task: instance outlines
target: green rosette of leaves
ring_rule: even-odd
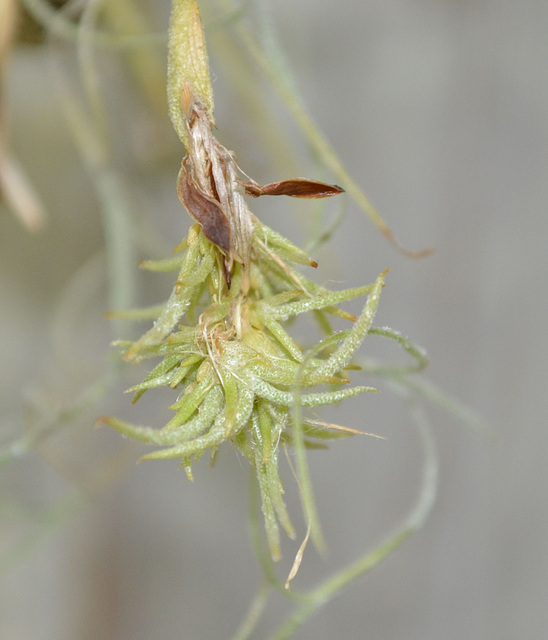
[[[213,137],[213,101],[205,46],[197,4],[191,0],[174,1],[169,43],[168,100],[172,122],[187,151],[178,174],[177,191],[182,204],[195,221],[172,257],[159,262],[147,261],[142,266],[154,271],[179,270],[173,290],[150,329],[135,342],[118,342],[125,348],[124,359],[136,363],[150,358],[158,361],[141,383],[130,388],[136,402],[149,389],[170,386],[178,395],[171,406],[174,415],[163,427],[137,426],[109,416],[101,419],[122,434],[157,448],[143,456],[145,460],[178,458],[192,480],[192,463],[207,453],[214,457],[220,446],[228,442],[248,459],[255,471],[260,490],[269,548],[273,559],[280,558],[280,526],[292,537],[295,532],[284,502],[278,463],[281,449],[287,446],[302,452],[305,447],[324,447],[327,439],[352,435],[354,430],[318,422],[307,417],[306,408],[336,403],[376,388],[348,384],[352,358],[371,329],[386,274],[382,272],[372,284],[340,291],[327,290],[296,270],[296,265],[313,267],[317,265],[305,252],[258,220],[248,208],[246,197],[283,195],[304,198],[323,198],[341,193],[341,188],[301,177],[261,186],[241,172],[232,153]],[[287,324],[300,314],[313,314],[326,337],[306,353],[287,331]],[[303,496],[303,507],[313,540],[321,546],[321,535],[316,518],[305,464],[297,464],[297,476]],[[339,307],[341,303],[364,295],[363,312],[356,318]],[[349,329],[338,332],[332,330],[330,315],[349,320]]]

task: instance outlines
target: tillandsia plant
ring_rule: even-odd
[[[192,463],[208,452],[214,457],[221,444],[229,442],[253,465],[259,486],[270,554],[276,561],[280,556],[280,525],[290,537],[296,534],[284,502],[278,462],[281,447],[294,446],[298,451],[331,438],[353,435],[355,430],[301,417],[301,408],[332,404],[376,388],[348,385],[353,356],[370,330],[385,280],[384,270],[371,285],[331,292],[296,270],[295,265],[318,266],[305,252],[257,219],[249,209],[245,196],[284,195],[300,198],[323,198],[340,194],[341,187],[303,178],[290,179],[261,186],[241,172],[234,155],[213,136],[213,96],[200,16],[195,0],[176,0],[173,4],[169,41],[168,98],[171,120],[186,149],[177,180],[178,198],[195,222],[175,250],[175,255],[163,261],[147,261],[142,266],[154,271],[179,271],[172,293],[149,330],[134,342],[119,342],[125,349],[124,358],[133,364],[151,358],[161,359],[141,383],[131,387],[135,402],[149,389],[166,386],[180,392],[171,407],[175,414],[161,429],[134,425],[109,416],[102,420],[126,436],[160,448],[142,456],[145,460],[178,458],[192,480]],[[293,317],[311,312],[315,317],[326,338],[306,352],[292,339],[285,326]],[[303,506],[312,539],[322,545],[304,460],[297,455],[297,476],[303,495]],[[342,302],[366,295],[363,311],[357,318],[339,307]],[[337,316],[352,323],[348,331],[334,332],[329,316]]]
[[[127,363],[154,362],[144,380],[130,389],[136,402],[146,391],[167,386],[173,393],[173,416],[163,427],[137,426],[110,416],[101,419],[122,434],[155,448],[142,459],[178,459],[191,480],[194,462],[208,453],[214,459],[222,445],[243,453],[256,477],[250,513],[252,541],[261,566],[263,582],[233,640],[251,637],[273,586],[295,602],[295,609],[272,638],[287,638],[314,612],[353,580],[377,565],[423,525],[435,497],[437,462],[423,414],[413,402],[410,413],[420,429],[425,459],[420,494],[400,526],[380,543],[306,592],[286,589],[300,563],[309,536],[319,548],[323,544],[307,467],[306,448],[325,448],[328,441],[360,432],[318,420],[307,410],[372,391],[372,387],[350,385],[350,375],[358,366],[354,356],[368,334],[394,339],[415,361],[409,367],[362,362],[363,371],[388,380],[403,396],[423,395],[473,425],[476,421],[437,389],[409,377],[427,365],[425,355],[398,332],[372,326],[387,272],[382,272],[371,285],[333,292],[309,277],[317,263],[305,252],[257,219],[248,207],[253,198],[271,196],[324,199],[341,193],[341,187],[303,178],[287,179],[260,186],[240,169],[235,155],[215,138],[213,96],[200,17],[195,0],[174,0],[169,37],[168,101],[171,120],[186,151],[176,183],[180,201],[194,222],[172,256],[162,261],[146,261],[142,266],[156,272],[179,271],[169,300],[157,308],[119,313],[129,318],[155,320],[143,336],[132,342],[119,341]],[[150,37],[148,18],[127,38],[119,32],[139,10],[135,0],[72,3],[66,12],[53,11],[46,0],[0,0],[0,7],[11,9],[22,3],[47,26],[52,67],[59,75],[60,101],[74,138],[88,166],[103,217],[106,251],[93,259],[94,277],[99,283],[106,254],[110,309],[132,308],[133,238],[132,198],[120,179],[96,76],[95,52],[111,47],[126,54],[145,91],[158,97],[157,82],[149,82],[149,66],[140,67],[135,58],[150,60],[148,45],[164,42],[164,34]],[[310,119],[285,73],[278,72],[277,59],[242,17],[248,1],[236,6],[229,0],[216,0],[214,5],[227,13],[216,24],[230,22],[239,44],[276,90],[317,156],[388,239],[396,240]],[[62,426],[91,410],[119,372],[110,362],[99,378],[67,402],[45,402],[46,393],[30,405],[31,427],[0,446],[0,467],[35,450]],[[285,584],[278,579],[273,563],[281,557],[282,531],[293,537],[296,532],[285,504],[279,461],[290,449],[308,531]],[[83,492],[38,515],[38,529],[48,531],[83,503],[83,497],[100,493],[112,476],[110,456],[105,464],[94,464]],[[323,337],[317,345],[304,348],[289,333],[289,324],[298,314],[317,324]],[[65,303],[59,313],[58,343],[71,352],[67,337],[73,321],[78,342],[82,333],[79,320]],[[81,292],[89,299],[88,262],[70,281],[65,300],[78,307]],[[0,75],[14,34],[7,19],[0,21]],[[39,536],[33,531],[19,540],[9,555],[18,560]],[[357,318],[340,307],[342,303],[361,296],[364,309]],[[13,164],[0,162],[0,176],[6,197],[13,171],[2,171]],[[79,75],[62,69],[65,56],[78,61]],[[0,153],[7,150],[0,122]],[[258,506],[261,501],[265,525],[266,545]],[[78,56],[64,45],[75,40]],[[335,331],[341,320],[347,323],[342,331]],[[107,9],[118,12],[115,21]]]

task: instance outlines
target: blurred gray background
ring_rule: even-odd
[[[407,249],[436,248],[432,257],[411,261],[386,242],[352,202],[334,239],[318,252],[317,280],[341,287],[371,282],[384,267],[391,267],[376,324],[395,327],[426,348],[431,360],[428,378],[479,413],[496,437],[476,434],[437,407],[428,409],[440,455],[440,486],[436,505],[426,526],[383,564],[354,583],[298,632],[297,639],[436,640],[542,638],[548,633],[548,441],[546,416],[548,179],[548,4],[541,0],[337,0],[277,0],[268,12],[310,113]],[[145,640],[230,638],[261,578],[250,548],[246,519],[248,475],[245,461],[226,448],[212,470],[205,459],[195,466],[195,482],[190,484],[174,462],[133,465],[145,448],[120,449],[120,437],[91,427],[98,414],[112,411],[135,422],[161,424],[169,396],[144,396],[138,412],[120,392],[140,375],[131,371],[89,410],[1,470],[3,569],[0,591],[0,638]],[[0,319],[2,439],[7,444],[35,423],[30,404],[53,415],[102,373],[112,332],[102,314],[107,310],[101,218],[91,183],[66,126],[51,79],[52,66],[38,49],[26,47],[14,53],[5,88],[13,147],[47,206],[50,221],[43,233],[31,235],[2,206],[0,218]],[[385,384],[383,394],[358,398],[328,415],[336,421],[386,436],[387,440],[345,440],[310,456],[317,501],[330,550],[324,559],[309,546],[295,588],[311,585],[374,545],[401,521],[417,495],[422,461],[420,442],[406,409]],[[237,153],[242,167],[261,183],[297,174],[331,178],[306,156],[306,145],[273,94],[272,106],[280,114],[273,135],[287,134],[301,153],[283,176],[245,120],[224,58],[215,55],[219,32],[212,29],[210,55],[214,73],[219,138]],[[146,219],[168,251],[189,226],[173,192],[180,148],[167,130],[142,132],[141,149],[166,142],[168,160],[124,166],[124,134],[116,141],[120,175],[130,184],[136,215]],[[298,242],[305,236],[312,203],[294,208],[280,201],[253,204],[256,214]],[[138,302],[157,302],[170,289],[170,276],[146,275],[139,281]],[[107,67],[112,119],[137,138],[121,109],[128,94],[116,97],[116,72]],[[266,638],[289,606],[276,595],[254,638]],[[76,501],[99,462],[109,485],[88,503]],[[292,478],[286,479],[288,498],[302,537],[304,532]],[[398,350],[371,341],[361,353],[397,358]],[[281,575],[287,572],[299,542],[285,544]],[[167,24],[167,2],[157,4],[157,31]],[[257,91],[269,93],[257,75]]]

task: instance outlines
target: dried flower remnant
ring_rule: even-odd
[[[328,197],[342,193],[345,190],[337,185],[331,185],[305,178],[295,178],[291,179],[267,184],[262,186],[254,182],[243,182],[246,194],[258,197],[265,195],[285,195],[300,198],[323,198]]]
[[[341,188],[301,177],[261,186],[243,177],[233,154],[213,137],[213,105],[206,54],[196,3],[189,0],[175,1],[171,25],[168,99],[173,123],[187,151],[176,182],[179,198],[195,222],[178,248],[178,257],[145,264],[151,270],[179,269],[174,289],[153,326],[135,342],[119,342],[125,349],[125,360],[136,362],[151,358],[161,359],[141,383],[131,388],[135,402],[149,389],[167,386],[180,392],[171,407],[175,414],[161,429],[134,425],[109,417],[102,420],[126,436],[161,448],[144,455],[143,460],[178,458],[192,480],[191,464],[209,450],[212,457],[226,440],[242,453],[254,467],[260,489],[268,543],[274,560],[280,557],[280,526],[292,537],[295,532],[285,505],[278,465],[280,447],[302,441],[311,447],[325,442],[326,426],[305,418],[294,421],[292,413],[297,398],[300,408],[331,404],[376,389],[366,386],[348,386],[352,357],[369,332],[384,284],[385,271],[372,284],[340,291],[329,291],[295,270],[294,264],[317,266],[305,252],[261,222],[250,212],[244,196],[281,195],[304,198],[323,198],[343,192]],[[306,353],[286,331],[286,323],[296,315],[313,311],[326,333],[324,340]],[[358,319],[338,307],[340,303],[364,295],[368,297]],[[353,321],[352,328],[337,333],[331,329],[329,314]],[[353,435],[355,431],[335,428],[329,433],[332,438]],[[318,542],[319,534],[312,522],[311,535]]]

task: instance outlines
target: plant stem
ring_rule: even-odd
[[[260,618],[265,609],[270,592],[270,586],[265,580],[260,588],[259,588],[251,602],[247,613],[244,619],[230,640],[247,640],[255,629]]]
[[[353,580],[368,572],[389,556],[423,525],[429,514],[434,502],[437,490],[438,462],[434,443],[430,432],[430,428],[422,411],[415,404],[411,409],[412,415],[418,428],[423,446],[424,460],[421,486],[419,496],[413,508],[403,523],[394,534],[346,568],[335,574],[306,595],[306,599],[275,633],[271,636],[271,640],[287,640],[302,624]]]

